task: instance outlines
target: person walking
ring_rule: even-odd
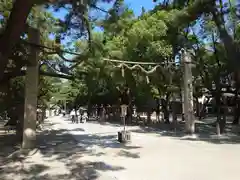
[[[75,109],[74,109],[72,110],[71,110],[70,114],[72,122],[73,124],[75,121]]]

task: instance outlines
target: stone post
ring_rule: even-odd
[[[35,147],[36,137],[36,131],[37,109],[37,103],[38,89],[39,69],[38,60],[39,52],[37,48],[31,45],[30,50],[29,63],[27,67],[25,79],[25,98],[24,115],[23,136],[22,148],[25,149],[31,149]],[[38,30],[36,29],[31,29],[33,28],[29,29],[29,39],[30,43],[39,44],[40,42],[40,35]]]
[[[186,133],[188,133],[193,134],[195,131],[195,122],[193,110],[193,95],[192,76],[192,71],[191,69],[192,63],[190,55],[187,51],[183,50],[182,53],[182,57],[184,72],[183,78],[184,82],[184,109],[185,127]]]

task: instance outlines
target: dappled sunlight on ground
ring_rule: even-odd
[[[185,174],[189,174],[189,180],[196,179],[195,174],[199,175],[198,179],[226,179],[227,176],[224,175],[224,169],[228,169],[229,172],[236,170],[238,153],[240,146],[238,143],[239,136],[234,139],[229,133],[219,138],[214,135],[214,127],[203,123],[197,123],[198,135],[194,137],[185,136],[183,129],[185,124],[181,123],[175,132],[169,125],[163,124],[158,125],[158,127],[149,127],[129,126],[126,128],[132,132],[132,142],[126,145],[119,144],[117,141],[117,132],[124,128],[119,124],[89,122],[85,124],[72,124],[65,119],[63,123],[65,127],[69,127],[71,135],[72,130],[74,131],[73,136],[78,143],[79,146],[87,148],[90,153],[85,154],[83,158],[84,160],[93,161],[103,161],[113,166],[121,166],[125,168],[120,171],[108,171],[106,174],[110,176],[125,180],[136,179],[144,179],[148,180],[150,176],[153,180],[163,179],[186,180]],[[81,127],[84,131],[75,132],[73,128]],[[229,179],[236,179],[236,174],[232,173]],[[221,164],[222,160],[224,160],[225,164]],[[199,169],[194,167],[202,167]],[[219,173],[219,169],[223,170]]]
[[[122,170],[124,167],[116,166],[111,166],[101,161],[97,161],[93,162],[84,160],[82,158],[85,153],[91,153],[82,147],[79,147],[76,142],[68,132],[66,129],[53,129],[58,123],[51,123],[47,121],[44,126],[44,131],[38,134],[38,147],[39,148],[27,153],[16,151],[12,154],[6,152],[1,154],[2,163],[0,169],[0,180],[12,180],[14,176],[14,180],[33,179],[49,180],[60,179],[68,179],[85,180],[89,179],[110,180],[111,178],[100,174],[99,171],[115,171]]]
[[[90,122],[83,124],[73,124],[67,118],[57,117],[46,120],[43,126],[43,131],[38,132],[38,136],[37,149],[30,152],[16,152],[12,154],[18,147],[12,148],[15,141],[8,142],[10,138],[14,139],[12,134],[1,136],[1,146],[5,146],[5,151],[1,151],[0,155],[2,163],[0,167],[0,179],[7,180],[13,180],[34,179],[53,180],[58,179],[83,180],[111,180],[115,179],[122,180],[160,180],[210,180],[214,179],[221,180],[238,180],[238,170],[240,146],[237,135],[235,139],[228,134],[219,138],[210,133],[198,133],[196,137],[189,137],[184,134],[182,130],[183,127],[181,123],[176,131],[175,131],[163,124],[157,127],[150,127],[128,126],[127,130],[131,130],[132,140],[129,144],[122,144],[117,141],[117,132],[123,130],[122,125],[118,124]],[[200,122],[196,128],[202,128],[202,132],[212,131],[212,126],[202,126]]]

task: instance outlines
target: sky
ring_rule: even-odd
[[[147,10],[151,10],[155,5],[157,3],[153,3],[153,0],[125,0],[126,4],[129,5],[130,8],[133,9],[136,15],[140,15],[141,11],[142,6],[143,7]]]
[[[153,2],[153,0],[125,0],[125,4],[131,9],[134,11],[135,16],[139,16],[141,14],[142,8],[143,6],[145,10],[148,11],[152,9],[153,9],[156,4],[156,3]],[[56,12],[52,12],[55,17],[61,19],[63,19],[66,14],[67,14],[66,10],[62,9],[60,11]],[[112,7],[113,3],[100,3],[96,6],[107,11],[108,9]],[[103,17],[107,14],[106,13],[99,11],[93,11],[92,14],[93,14],[95,18],[96,16]],[[68,38],[64,38],[66,39],[61,43],[65,44],[70,41],[72,41]],[[97,31],[101,30],[99,28],[95,28],[96,32]],[[68,55],[66,56],[69,58],[72,56]]]
[[[125,3],[131,10],[132,8],[136,16],[140,15],[142,7],[143,7],[147,10],[151,10],[154,6],[157,3],[153,3],[153,0],[125,0]],[[108,7],[110,6],[105,4],[101,5],[101,7],[110,8]]]
[[[133,10],[136,16],[139,16],[141,12],[142,7],[144,7],[146,11],[151,10],[154,6],[157,3],[153,3],[153,1],[151,0],[125,0],[125,4],[131,9]],[[107,10],[112,7],[112,3],[98,3],[100,4],[96,5],[102,9]],[[58,11],[60,12],[53,12],[54,16],[61,19],[66,15],[66,11],[62,10]],[[104,13],[97,11],[98,12],[93,12],[96,16],[97,14],[101,16],[102,14],[104,17]]]

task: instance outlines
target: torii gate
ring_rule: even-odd
[[[182,108],[183,112],[185,121],[185,127],[186,133],[193,134],[195,131],[195,122],[193,110],[193,95],[192,74],[192,70],[191,65],[192,67],[192,62],[191,57],[189,52],[183,49],[181,51],[181,61],[183,69],[183,87],[182,98],[183,96],[182,103],[183,101]],[[162,68],[162,65],[166,63],[143,62],[135,62],[131,61],[115,60],[111,59],[103,58],[103,60],[111,62],[119,63],[119,65],[114,67],[122,68],[122,74],[124,77],[124,67],[125,67],[131,70],[138,68],[142,71],[147,74],[150,74],[156,71],[157,68]],[[152,69],[148,71],[144,69],[141,65],[155,65]],[[147,83],[149,83],[148,75],[147,77],[146,75]],[[135,64],[131,67],[126,64]]]
[[[52,52],[56,54],[65,59],[62,55],[62,53],[65,53],[82,56],[81,54],[65,51],[59,49],[56,53],[56,49],[43,46],[39,45],[39,32],[36,30],[31,30],[30,39],[29,45],[35,45],[32,50],[32,56],[31,54],[32,64],[27,69],[26,79],[25,94],[25,101],[24,122],[23,137],[23,141],[22,148],[30,148],[34,147],[36,136],[36,116],[38,88],[38,79],[39,75],[38,70],[38,53],[37,48],[48,49],[55,52]],[[181,52],[184,75],[183,76],[183,85],[184,83],[183,94],[184,100],[182,106],[185,118],[185,128],[186,132],[192,134],[195,130],[195,126],[193,114],[193,97],[192,78],[192,74],[191,67],[192,63],[190,55],[187,51],[183,50]],[[114,67],[122,68],[122,74],[124,77],[124,67],[132,70],[137,68],[139,69],[148,75],[155,72],[157,68],[162,68],[162,64],[163,65],[167,63],[142,62],[134,62],[130,61],[116,60],[105,58],[102,60],[120,64]],[[150,71],[145,69],[140,65],[155,65]],[[147,75],[146,77],[147,83],[149,83],[149,79]],[[128,66],[128,64],[132,64],[134,66]]]

